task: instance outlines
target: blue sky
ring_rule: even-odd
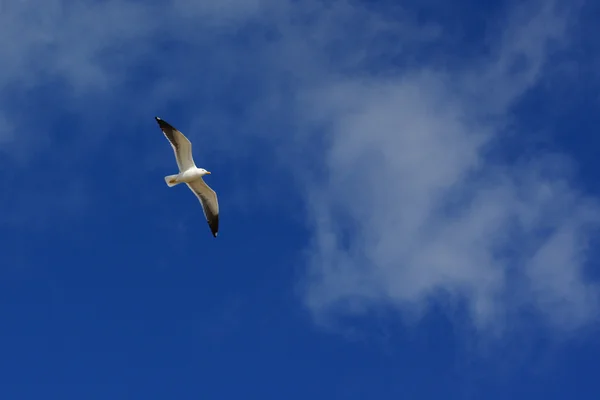
[[[226,0],[80,1],[0,2],[0,169],[5,189],[0,193],[2,251],[0,255],[0,392],[5,399],[220,399],[225,398],[310,399],[597,399],[595,364],[600,355],[598,245],[600,223],[599,124],[599,6],[590,1],[416,1]],[[158,115],[184,132],[193,142],[196,162],[213,173],[205,179],[219,194],[221,217],[219,237],[212,238],[196,198],[183,185],[168,189],[162,177],[177,172],[172,150],[153,119]]]

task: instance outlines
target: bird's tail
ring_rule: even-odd
[[[182,183],[177,181],[178,174],[173,174],[175,175],[171,175],[167,176],[164,178],[166,183],[169,187],[172,187],[180,183]]]

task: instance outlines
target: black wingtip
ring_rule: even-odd
[[[174,129],[172,126],[162,119],[158,117],[155,117],[155,121],[156,120],[158,124],[161,129]]]
[[[216,218],[211,220],[212,221],[207,221],[211,232],[214,238],[216,238],[218,234],[219,230],[219,223],[218,214]]]

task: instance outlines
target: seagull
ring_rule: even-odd
[[[169,175],[164,178],[167,185],[172,187],[180,183],[185,182],[188,187],[198,198],[202,206],[203,212],[213,236],[217,238],[219,222],[219,207],[216,193],[204,181],[202,177],[212,173],[203,168],[197,168],[192,156],[192,147],[191,143],[181,132],[159,117],[155,117],[161,130],[169,141],[173,149],[179,170],[179,174]]]

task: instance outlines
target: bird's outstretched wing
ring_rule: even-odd
[[[165,121],[156,116],[155,118],[165,136],[169,141],[174,151],[175,156],[180,172],[187,170],[195,165],[192,155],[192,146],[190,141],[178,130]]]
[[[186,184],[198,198],[202,206],[204,214],[213,235],[215,237],[217,236],[219,225],[219,208],[217,196],[214,190],[212,190],[201,178]]]

